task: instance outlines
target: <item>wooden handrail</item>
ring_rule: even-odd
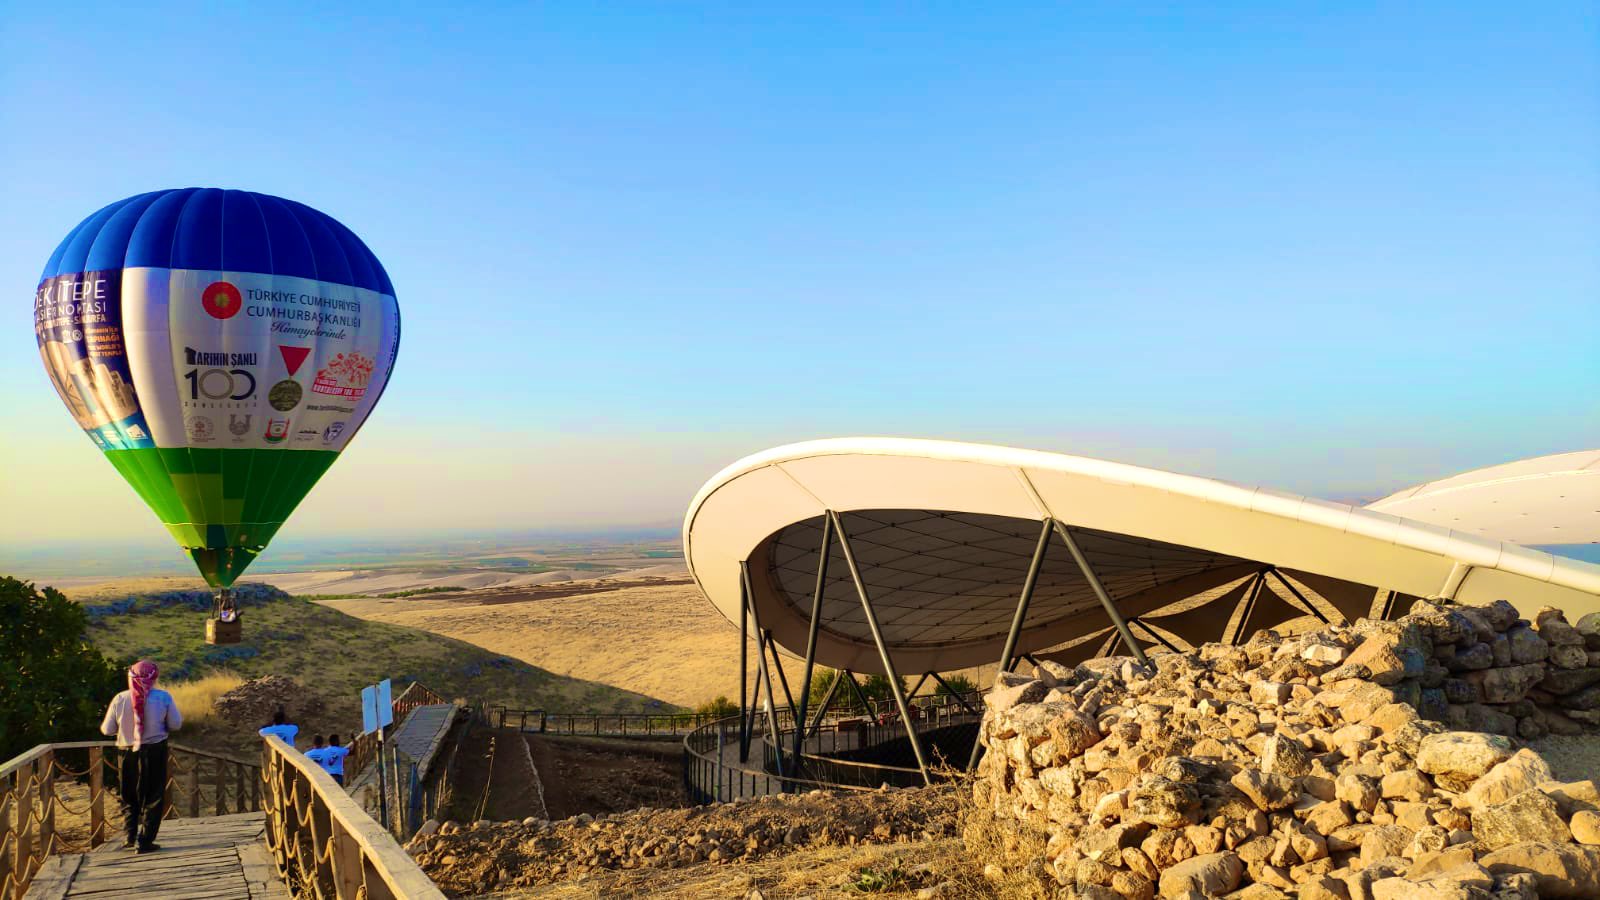
[[[119,774],[121,757],[111,740],[40,744],[0,765],[0,900],[17,900],[25,894],[48,855],[65,852],[87,852],[108,840],[108,803],[116,809],[115,791],[108,788],[107,770]],[[254,763],[173,743],[171,747],[164,817],[199,817],[260,810],[260,767]],[[63,787],[81,780],[88,783],[87,803],[77,800],[71,805],[63,795]],[[84,750],[87,762],[82,769],[71,768],[61,754]],[[58,822],[58,812],[78,821]],[[233,800],[230,811],[228,800],[230,781]],[[209,761],[207,774],[201,771],[203,761]]]
[[[443,900],[444,895],[381,825],[370,818],[320,766],[313,763],[273,735],[264,740],[263,757],[266,783],[267,844],[286,883],[296,886],[296,895],[375,900]]]

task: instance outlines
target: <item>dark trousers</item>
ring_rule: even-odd
[[[139,750],[123,750],[120,776],[121,800],[127,842],[147,845],[155,842],[162,817],[168,770],[168,743],[162,741],[153,744],[143,745]]]

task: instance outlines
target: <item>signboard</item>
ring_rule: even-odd
[[[375,685],[369,685],[361,690],[361,701],[363,720],[362,733],[370,733],[381,727],[386,727],[393,724],[393,711],[391,695],[391,683],[388,678]]]
[[[378,700],[378,714],[380,726],[386,727],[393,724],[393,709],[391,695],[391,683],[390,679],[384,679],[376,685]]]
[[[364,734],[373,732],[378,728],[377,699],[377,691],[376,686],[370,685],[361,689],[361,701],[363,720],[362,730]]]

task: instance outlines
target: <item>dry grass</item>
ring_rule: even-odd
[[[245,679],[239,673],[223,670],[214,670],[197,679],[163,684],[162,688],[170,693],[186,725],[196,725],[212,720],[215,716],[215,701],[224,694],[243,684]]]
[[[480,593],[449,598],[377,599],[325,601],[324,605],[361,618],[412,627],[468,642],[563,675],[604,683],[691,708],[720,694],[735,697],[738,689],[739,633],[737,626],[727,622],[692,584],[675,583],[583,592],[552,598],[480,605]],[[799,680],[803,664],[784,653],[784,667],[793,685]]]

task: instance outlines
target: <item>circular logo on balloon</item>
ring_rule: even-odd
[[[242,309],[242,296],[238,288],[226,281],[216,281],[207,286],[202,293],[202,304],[208,314],[217,319],[223,320],[233,317]]]
[[[298,382],[292,379],[286,379],[277,383],[269,390],[268,397],[269,403],[274,409],[285,412],[292,410],[299,405],[303,396],[303,388]]]
[[[189,421],[189,430],[191,439],[200,442],[204,442],[212,440],[215,434],[213,422],[209,417],[197,416]]]

